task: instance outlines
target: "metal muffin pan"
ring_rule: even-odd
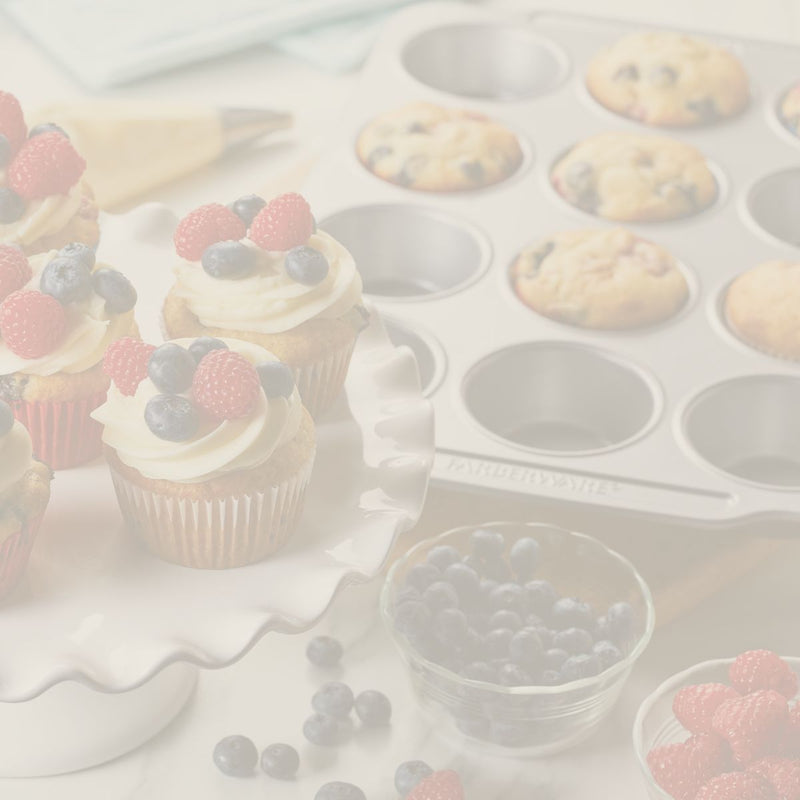
[[[782,521],[800,518],[800,364],[765,355],[737,339],[723,319],[724,290],[737,275],[770,258],[800,259],[797,226],[789,212],[800,207],[800,141],[782,129],[776,104],[799,73],[800,49],[702,34],[731,48],[743,60],[751,78],[752,102],[740,117],[698,128],[659,130],[619,116],[597,104],[582,83],[588,62],[600,49],[638,26],[553,12],[506,15],[454,3],[419,4],[399,14],[384,33],[332,148],[310,177],[306,190],[323,226],[352,249],[373,299],[419,356],[437,416],[435,482],[470,489],[492,490],[673,518],[713,527],[752,519]],[[550,169],[567,148],[591,135],[613,130],[660,134],[687,141],[705,152],[721,189],[714,205],[697,215],[669,222],[624,225],[672,251],[690,281],[690,300],[673,319],[647,328],[617,332],[586,330],[541,317],[519,301],[509,283],[509,267],[522,247],[560,230],[614,225],[567,204],[549,184]],[[376,114],[419,100],[482,111],[517,133],[530,161],[519,174],[490,188],[450,193],[419,192],[387,183],[369,172],[354,154],[358,133]]]

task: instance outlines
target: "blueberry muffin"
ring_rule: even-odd
[[[509,177],[518,169],[524,157],[517,137],[508,129],[479,113],[418,102],[378,116],[363,129],[357,143],[357,154],[362,163],[380,179],[419,191],[450,192],[471,190],[495,184]]]
[[[749,345],[778,357],[800,361],[800,263],[783,260],[773,260],[759,265],[739,276],[730,286],[725,301],[725,311],[728,323],[736,335]]]
[[[523,250],[512,265],[511,274],[513,287],[521,301],[539,314],[561,322],[592,329],[628,329],[650,325],[670,318],[685,305],[689,292],[687,282],[672,255],[659,245],[643,239],[624,229],[591,229],[562,232],[541,240]]]
[[[783,97],[780,107],[780,115],[782,123],[796,136],[800,136],[800,83],[796,83]]]
[[[635,33],[622,38],[597,56],[590,64],[586,77],[587,88],[597,101],[610,110],[650,125],[663,126],[690,126],[704,124],[738,114],[747,106],[749,95],[748,76],[739,60],[730,52],[705,40],[673,32],[655,31]]]
[[[607,219],[619,221],[663,221],[692,215],[711,205],[717,196],[717,183],[702,153],[690,145],[665,137],[624,132],[599,134],[580,142],[558,161],[551,174],[552,185],[568,202],[583,210]]]

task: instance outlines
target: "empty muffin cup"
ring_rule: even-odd
[[[405,68],[415,79],[432,88],[455,95],[480,99],[514,101],[538,96],[554,88],[565,73],[564,58],[554,47],[527,31],[504,24],[461,24],[441,27],[421,33],[407,44],[401,57]]]
[[[700,457],[710,465],[736,478],[774,489],[800,489],[800,378],[776,375],[764,375],[734,379],[711,387],[692,400],[684,413],[683,428],[688,442]]]
[[[477,364],[466,376],[463,386],[464,402],[475,420],[490,433],[516,445],[540,452],[564,455],[577,455],[599,452],[620,446],[643,434],[659,417],[661,402],[657,384],[642,371],[610,354],[573,344],[556,342],[522,344],[494,353]]]
[[[798,222],[798,208],[800,208],[800,167],[774,173],[759,180],[749,191],[746,202],[749,214],[761,229],[783,242],[800,248],[800,226]]]
[[[444,376],[445,368],[445,356],[440,344],[431,335],[411,328],[407,324],[384,317],[383,321],[390,340],[395,346],[406,346],[414,353],[419,368],[421,388],[425,396],[434,392],[439,385]]]
[[[344,245],[352,253],[364,282],[364,291],[370,295],[387,299],[422,299],[461,289],[475,279],[487,268],[490,258],[490,247],[486,238],[470,225],[455,218],[434,210],[402,205],[372,205],[355,207],[336,213],[320,223],[321,227]]]

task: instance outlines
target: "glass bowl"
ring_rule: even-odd
[[[641,705],[634,723],[633,740],[636,756],[646,784],[649,798],[653,800],[673,800],[671,796],[656,784],[650,772],[647,762],[647,755],[653,748],[674,743],[685,741],[690,735],[676,719],[672,710],[673,699],[678,691],[684,687],[708,683],[718,683],[729,684],[729,670],[735,659],[730,658],[703,662],[673,676],[660,685]],[[800,677],[800,658],[783,658]]]
[[[498,754],[536,757],[567,749],[593,734],[617,701],[632,668],[649,643],[655,624],[654,604],[648,586],[629,561],[591,537],[546,524],[501,522],[457,528],[417,545],[391,568],[381,596],[381,614],[409,670],[412,684],[423,709],[435,718],[443,733],[479,741],[483,752],[488,748]],[[504,686],[464,677],[456,671],[427,659],[394,625],[398,594],[403,587],[407,573],[416,565],[425,562],[431,550],[441,545],[453,545],[463,556],[469,552],[472,534],[478,529],[503,533],[506,541],[506,556],[516,541],[530,536],[539,542],[540,556],[535,578],[549,581],[562,597],[578,597],[596,609],[605,609],[614,603],[626,601],[633,607],[636,636],[620,661],[598,675],[555,686]]]

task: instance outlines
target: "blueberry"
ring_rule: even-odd
[[[593,654],[599,659],[601,670],[604,671],[623,660],[623,654],[617,646],[609,641],[600,641],[595,643],[592,649]]]
[[[403,603],[395,609],[394,622],[397,631],[411,639],[417,639],[429,633],[432,625],[432,615],[427,605],[420,601],[411,601]]]
[[[329,682],[314,694],[312,701],[313,710],[320,714],[339,719],[346,719],[352,710],[354,702],[354,695],[349,686],[340,682]]]
[[[446,571],[448,567],[461,562],[461,555],[457,549],[449,545],[441,545],[431,549],[427,558],[427,562],[435,566],[442,571]]]
[[[601,671],[600,661],[596,655],[582,654],[578,655],[570,656],[564,663],[561,668],[561,676],[564,682],[570,682],[598,675]]]
[[[470,627],[482,634],[489,633],[487,632],[493,628],[490,624],[491,618],[488,614],[480,611],[469,614],[468,619]]]
[[[10,432],[15,422],[15,418],[11,407],[4,401],[0,400],[0,436],[4,436]]]
[[[250,226],[255,217],[266,204],[264,199],[254,194],[251,194],[240,197],[228,206],[245,224],[248,228]]]
[[[398,591],[394,602],[395,607],[407,602],[418,602],[422,600],[422,594],[415,586],[403,586]]]
[[[565,629],[556,633],[553,640],[553,647],[564,650],[573,655],[590,652],[594,642],[592,635],[584,629],[574,627]]]
[[[482,572],[484,576],[499,583],[507,583],[512,581],[513,576],[510,568],[506,561],[502,558],[491,558],[482,562]]]
[[[269,746],[262,752],[260,764],[263,772],[273,778],[281,780],[292,780],[296,775],[300,766],[299,754],[294,748],[287,744],[277,743]]]
[[[69,137],[65,130],[58,125],[52,122],[44,122],[46,123],[41,123],[34,126],[29,130],[28,137],[30,139],[45,133],[57,132],[69,140]]]
[[[533,575],[538,567],[540,555],[540,545],[535,539],[528,537],[518,540],[512,547],[510,553],[510,562],[512,570],[519,580],[524,581],[529,580]]]
[[[480,586],[481,595],[486,604],[488,605],[490,596],[499,585],[499,582],[490,578],[485,577],[481,579]]]
[[[379,691],[369,690],[359,694],[355,700],[354,707],[357,716],[365,726],[376,727],[388,725],[392,716],[392,706],[388,697]]]
[[[489,599],[490,606],[494,611],[503,610],[508,610],[520,613],[524,610],[525,600],[525,594],[523,588],[517,584],[511,583],[503,583],[496,587],[491,593]]]
[[[576,627],[587,629],[592,629],[594,622],[594,615],[590,606],[575,598],[563,598],[554,603],[550,615],[553,627],[562,629]]]
[[[496,671],[489,663],[479,661],[468,664],[461,672],[463,677],[470,680],[488,683],[495,683]]]
[[[527,627],[531,630],[536,632],[540,639],[545,649],[553,647],[555,632],[548,628],[542,624],[534,624],[532,625],[528,624]]]
[[[329,274],[329,264],[324,254],[314,248],[303,245],[290,249],[285,258],[285,271],[291,279],[304,285],[314,286],[320,284]]]
[[[483,636],[472,628],[468,628],[463,641],[458,644],[457,656],[459,660],[458,671],[462,669],[464,665],[482,657],[483,655]]]
[[[285,363],[278,361],[268,361],[260,363],[256,367],[263,390],[268,398],[290,397],[295,390],[295,379],[292,371]]]
[[[258,752],[253,742],[247,737],[236,735],[223,738],[215,747],[213,753],[213,761],[219,769],[227,775],[235,777],[246,777],[252,774],[258,762]]]
[[[198,338],[189,345],[188,351],[197,365],[209,352],[216,350],[228,350],[229,348],[227,344],[221,340],[213,337],[204,336]]]
[[[340,733],[339,724],[335,718],[319,713],[315,713],[305,721],[303,728],[303,733],[306,739],[313,744],[327,747],[336,745],[339,741],[340,737]]]
[[[459,731],[467,737],[480,740],[486,740],[490,734],[490,723],[486,716],[465,710],[454,714],[454,721]]]
[[[22,217],[25,210],[25,201],[11,189],[4,187],[0,187],[0,224],[9,224],[15,222]]]
[[[434,614],[448,608],[457,608],[459,604],[458,594],[452,585],[443,581],[437,581],[429,586],[423,593],[423,599]]]
[[[502,665],[498,671],[497,678],[500,685],[511,687],[531,686],[533,682],[530,675],[527,671],[517,664],[512,662]]]
[[[444,641],[451,645],[459,647],[466,646],[468,634],[470,629],[467,617],[462,611],[456,608],[447,608],[440,611],[436,616],[436,627],[439,634]]]
[[[543,662],[545,667],[545,671],[550,670],[559,671],[569,656],[568,652],[564,650],[556,648],[550,648],[545,652]]]
[[[539,684],[543,686],[556,686],[560,685],[564,682],[561,674],[560,669],[546,669],[541,674],[539,680]]]
[[[321,787],[315,796],[315,800],[366,800],[366,796],[362,790],[356,786],[352,784],[341,782],[331,782]]]
[[[3,167],[10,161],[12,153],[10,143],[6,135],[0,134],[0,167]]]
[[[94,291],[106,301],[105,305],[106,311],[110,314],[123,314],[132,310],[136,304],[138,297],[136,290],[130,281],[119,271],[108,268],[100,268],[92,273],[91,280]]]
[[[219,242],[211,245],[202,253],[201,262],[203,269],[211,276],[218,279],[234,280],[247,277],[254,271],[257,261],[256,253],[250,246],[238,241],[233,240]]]
[[[59,250],[58,255],[67,258],[80,261],[86,265],[90,270],[94,268],[96,261],[96,256],[95,251],[92,247],[80,242],[74,242],[66,245]]]
[[[490,619],[488,624],[491,629],[500,628],[507,628],[516,631],[522,628],[523,623],[519,614],[514,611],[505,609],[501,609],[493,614]]]
[[[473,554],[465,556],[462,560],[463,564],[473,570],[482,578],[484,577],[483,571],[484,567],[484,562],[479,558]]]
[[[555,589],[549,582],[542,580],[534,580],[525,584],[526,606],[529,613],[532,613],[544,619],[549,618],[551,610],[558,599],[558,595]]]
[[[611,640],[613,637],[613,632],[612,627],[609,623],[605,615],[598,617],[593,628],[594,637],[597,641],[604,640]]]
[[[177,394],[187,391],[191,387],[193,378],[197,365],[194,359],[186,349],[174,343],[167,343],[158,347],[152,354],[148,362],[148,375],[158,390],[162,392]]]
[[[479,529],[474,531],[471,537],[472,549],[474,555],[483,560],[498,559],[502,557],[505,551],[505,538],[501,533],[486,529]]]
[[[504,659],[508,657],[511,641],[514,636],[514,632],[508,629],[496,629],[489,632],[484,638],[484,651],[489,661]]]
[[[476,602],[480,594],[480,577],[476,571],[463,563],[454,563],[446,568],[443,575],[444,579],[455,588],[462,605],[471,605]]]
[[[150,399],[146,405],[144,414],[146,423],[151,432],[159,438],[167,441],[182,442],[191,439],[196,433],[199,427],[199,417],[195,408],[189,400],[181,396],[160,394]]]
[[[309,661],[316,666],[326,668],[330,668],[336,666],[340,661],[343,655],[343,645],[337,640],[328,636],[316,636],[309,643],[306,650],[306,654]]]
[[[439,569],[430,564],[417,564],[410,569],[406,576],[406,583],[414,587],[423,592],[432,584],[441,579],[441,573]]]
[[[395,775],[395,787],[397,792],[401,798],[405,798],[424,780],[433,774],[433,770],[427,763],[420,761],[412,761],[401,764],[397,769]]]
[[[605,617],[614,641],[618,643],[625,643],[628,638],[632,635],[634,629],[635,615],[632,606],[626,602],[619,602],[612,605],[607,611]]]
[[[92,278],[90,269],[79,260],[58,256],[47,264],[40,277],[40,290],[45,294],[51,295],[62,304],[84,301],[92,293]]]
[[[509,655],[512,661],[519,666],[532,671],[539,668],[544,654],[544,648],[540,637],[534,630],[524,629],[514,635],[509,645]]]

